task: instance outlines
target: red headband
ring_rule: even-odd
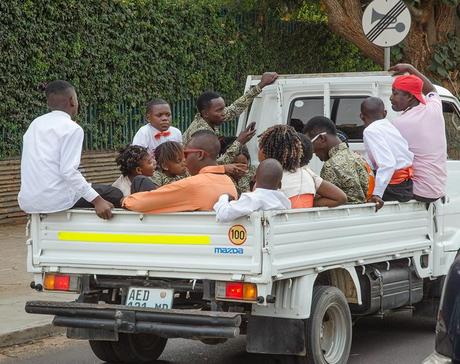
[[[396,78],[393,83],[392,88],[407,92],[415,97],[419,101],[424,104],[426,104],[425,98],[422,93],[423,85],[423,81],[418,77],[414,75],[404,75]]]

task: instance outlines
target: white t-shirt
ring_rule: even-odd
[[[368,156],[370,166],[376,172],[375,181],[375,186],[373,194],[382,197],[387,186],[396,170],[403,169],[412,166],[414,154],[409,151],[408,143],[401,135],[397,128],[387,119],[383,119],[372,122],[363,132],[363,143]]]
[[[227,193],[221,196],[214,206],[214,210],[216,211],[216,220],[222,222],[228,222],[243,216],[249,215],[255,211],[261,210],[265,211],[270,210],[282,210],[291,208],[291,203],[287,197],[280,191],[257,188],[252,192],[243,193],[238,200],[230,201]]]
[[[323,181],[321,177],[317,175],[309,168],[305,166],[306,167],[299,168],[294,172],[284,171],[283,173],[281,191],[289,198],[300,195],[307,194],[311,194],[315,195],[317,190]]]
[[[112,184],[112,186],[118,188],[123,194],[123,196],[129,196],[131,193],[131,181],[128,176],[126,176],[120,175],[118,179]]]
[[[71,119],[70,115],[61,111],[53,111],[35,119],[30,125],[23,137],[23,149],[21,163],[21,186],[18,198],[19,205],[26,213],[50,213],[69,209],[82,197],[89,202],[95,199],[98,194],[85,179],[78,169],[80,162],[84,133],[82,128]]]
[[[157,137],[154,136],[161,132],[148,123],[140,128],[134,137],[132,144],[142,146],[147,148],[152,154],[156,148],[161,144],[167,141],[174,141],[178,142],[182,144],[182,134],[180,130],[172,126],[166,131],[170,131],[170,135]]]

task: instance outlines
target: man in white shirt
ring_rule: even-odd
[[[364,146],[368,156],[370,166],[376,172],[375,179],[375,186],[370,200],[376,203],[377,210],[381,208],[385,201],[394,201],[407,202],[413,197],[412,164],[414,155],[409,150],[408,142],[403,138],[398,130],[386,117],[387,113],[382,100],[375,97],[369,97],[361,103],[361,116],[365,127],[363,135]]]
[[[65,81],[58,80],[49,83],[46,87],[45,91],[50,112],[35,119],[30,125],[23,137],[23,149],[21,163],[21,186],[18,198],[19,205],[26,213],[49,213],[61,211],[74,207],[90,207],[94,205],[97,215],[102,218],[107,219],[112,217],[113,201],[119,208],[122,194],[116,187],[89,184],[82,175],[78,169],[80,162],[84,134],[83,129],[71,119],[76,116],[78,111],[78,100],[75,90],[71,84]],[[106,198],[110,198],[111,202],[103,198],[101,194]]]
[[[174,141],[182,143],[182,134],[180,130],[171,126],[171,111],[169,103],[162,99],[154,99],[147,103],[146,112],[146,118],[147,124],[140,128],[134,137],[132,144],[146,147],[152,155],[155,149],[161,144],[167,141]]]
[[[279,190],[281,186],[281,180],[283,176],[283,169],[281,165],[277,160],[268,158],[262,161],[259,165],[256,172],[256,187],[254,191],[243,193],[237,201],[229,201],[229,196],[226,194],[222,195],[214,206],[216,213],[216,220],[220,222],[228,222],[243,216],[249,215],[253,212],[259,210],[282,210],[291,208],[291,203],[284,193]]]

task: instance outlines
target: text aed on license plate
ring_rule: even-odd
[[[134,287],[130,287],[128,293],[126,301],[126,305],[130,306],[139,307],[146,307],[162,309],[171,309],[173,300],[174,292],[172,289],[146,288]]]

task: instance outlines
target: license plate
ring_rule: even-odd
[[[161,309],[171,309],[173,300],[174,293],[173,289],[144,288],[134,287],[130,287],[128,293],[126,301],[126,306],[143,307],[147,307]]]

